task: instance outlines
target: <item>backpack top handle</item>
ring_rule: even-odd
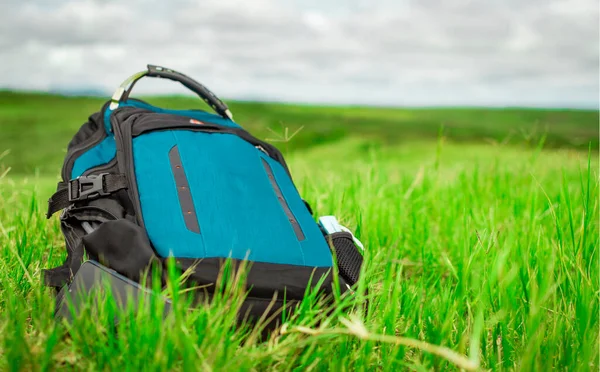
[[[209,105],[219,115],[226,119],[233,120],[232,114],[227,105],[223,102],[207,88],[204,85],[181,73],[168,68],[148,64],[147,70],[136,73],[125,80],[114,93],[111,99],[110,109],[113,110],[117,108],[121,102],[127,100],[136,82],[145,76],[163,78],[179,82],[186,87],[195,93]]]

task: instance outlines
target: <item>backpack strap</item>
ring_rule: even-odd
[[[56,193],[53,194],[48,201],[48,207],[47,218],[49,218],[58,211],[67,207],[77,201],[92,199],[102,196],[109,195],[117,191],[128,187],[127,179],[124,174],[117,174],[104,173],[97,175],[93,175],[81,176],[67,182],[59,182]]]

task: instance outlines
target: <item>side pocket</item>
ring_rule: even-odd
[[[152,262],[158,259],[155,255],[149,240],[141,227],[130,221],[125,219],[103,222],[98,228],[89,234],[83,237],[83,244],[86,250],[104,265],[133,280],[139,282],[141,274]]]
[[[63,211],[60,218],[60,228],[65,240],[67,256],[62,265],[43,270],[45,284],[58,290],[63,286],[71,282],[73,276],[79,269],[84,257],[83,237],[97,226],[124,216],[124,209],[114,199],[99,199],[93,201],[95,205],[88,205],[76,207],[71,206]]]
[[[335,232],[324,237],[332,246],[335,252],[337,258],[338,268],[340,274],[348,284],[352,285],[356,284],[359,278],[363,262],[363,257],[360,252],[359,252],[351,234],[347,232]]]

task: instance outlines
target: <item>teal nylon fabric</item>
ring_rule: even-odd
[[[132,140],[136,176],[144,223],[150,239],[159,255],[192,258],[228,257],[263,262],[319,267],[331,267],[332,261],[330,250],[319,229],[282,166],[236,136],[228,134],[212,134],[183,130],[147,133]],[[171,168],[168,152],[177,146],[189,185],[201,233],[194,233],[186,228],[177,192],[177,186]],[[300,225],[305,236],[305,240],[299,241],[279,202],[262,164],[261,157],[268,161],[284,196]]]
[[[72,179],[81,175],[87,170],[110,162],[116,156],[116,145],[111,129],[110,117],[113,112],[108,106],[104,113],[103,118],[105,130],[108,136],[101,142],[88,150],[82,154],[75,160],[71,174]],[[119,107],[133,107],[146,109],[155,112],[182,115],[194,118],[198,120],[236,128],[241,128],[238,124],[214,114],[193,110],[173,110],[160,108],[143,102],[133,100],[129,100],[120,104]]]
[[[81,175],[86,171],[91,168],[105,164],[111,161],[115,157],[116,151],[116,145],[114,137],[110,136],[101,141],[99,144],[91,148],[82,154],[75,160],[71,173],[71,180]]]
[[[159,255],[192,258],[228,257],[263,262],[318,267],[331,267],[333,262],[330,250],[317,225],[306,208],[294,185],[281,165],[237,136],[229,134],[212,134],[183,130],[149,132],[133,139],[134,164],[144,223],[150,239]],[[186,228],[168,155],[173,146],[177,145],[189,184],[200,228],[200,233],[192,232]],[[76,159],[71,174],[72,179],[79,176],[89,169],[110,162],[116,156],[116,145],[110,126],[111,109],[107,108],[104,114],[104,121],[107,137],[98,144],[85,152]],[[187,110],[165,110],[139,101],[127,101],[119,106],[131,106],[159,112],[183,115],[204,121],[232,127],[240,127],[236,123],[206,112]],[[301,227],[304,239],[299,241],[275,193],[260,159],[267,161],[288,205]]]

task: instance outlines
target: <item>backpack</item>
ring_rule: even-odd
[[[249,292],[244,302],[245,310],[256,317],[261,316],[276,295],[274,311],[285,302],[301,301],[308,289],[317,285],[324,295],[331,295],[336,281],[342,292],[349,291],[358,280],[363,260],[356,238],[331,215],[315,221],[311,207],[299,194],[283,156],[275,146],[256,138],[234,121],[229,108],[203,85],[183,74],[163,67],[148,65],[147,69],[128,78],[108,101],[82,125],[69,143],[56,193],[48,200],[48,218],[60,210],[60,227],[66,243],[67,257],[62,265],[44,271],[45,284],[59,291],[70,284],[86,256],[100,262],[111,270],[135,282],[140,282],[142,273],[151,263],[172,258],[179,269],[191,272],[189,279],[210,293],[225,261],[250,263],[246,279]],[[181,83],[205,101],[217,114],[199,110],[167,110],[129,97],[135,82],[144,77],[164,78]]]

